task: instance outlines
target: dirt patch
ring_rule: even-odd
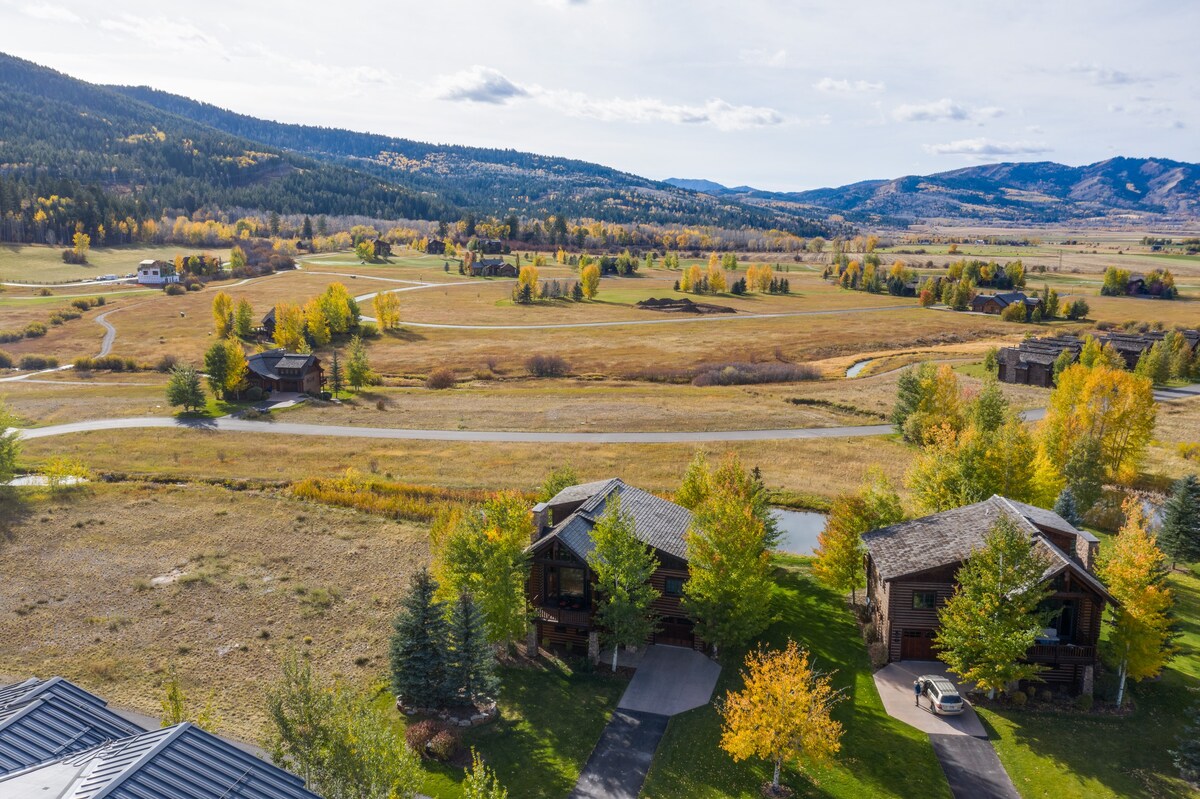
[[[736,309],[726,306],[721,306],[709,303],[697,303],[688,298],[677,299],[663,298],[649,298],[636,303],[637,307],[649,310],[672,313],[713,314],[731,314],[736,313]]]

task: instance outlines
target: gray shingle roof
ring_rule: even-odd
[[[1094,541],[1094,536],[1079,531],[1053,512],[1016,502],[994,495],[987,500],[871,531],[863,535],[863,541],[880,576],[886,580],[961,562],[983,546],[985,537],[1000,517],[1010,518],[1034,536],[1039,534],[1037,525],[1082,536],[1087,540]]]
[[[212,799],[321,799],[305,788],[300,778],[246,753],[189,723],[146,732],[0,777],[0,795],[8,799]]]
[[[315,356],[311,354],[290,353],[281,348],[277,348],[248,356],[247,362],[249,370],[256,374],[269,379],[278,379],[282,376],[278,372],[279,368],[305,371],[315,360]]]
[[[546,504],[553,505],[583,500],[583,504],[533,545],[536,549],[555,539],[561,541],[579,557],[585,560],[594,547],[591,535],[592,529],[605,511],[609,497],[619,496],[622,511],[633,519],[635,533],[640,540],[652,547],[676,558],[687,560],[685,536],[691,525],[692,515],[687,509],[626,484],[617,477],[609,480],[567,487]]]
[[[108,710],[104,701],[59,676],[46,680],[31,679],[21,683],[0,687],[0,776],[23,768],[106,742],[143,732],[143,728]]]

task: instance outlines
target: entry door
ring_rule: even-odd
[[[935,631],[927,630],[907,630],[902,631],[901,660],[932,660],[936,659],[932,645]]]

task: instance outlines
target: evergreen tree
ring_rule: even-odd
[[[313,225],[310,217],[306,215],[303,220],[302,229],[302,238],[307,241],[311,241],[313,237]]]
[[[250,302],[243,297],[237,303],[234,315],[234,333],[239,337],[245,339],[251,336],[253,329],[253,311]]]
[[[1200,482],[1195,474],[1190,474],[1173,483],[1171,494],[1163,508],[1163,522],[1157,534],[1158,545],[1172,562],[1172,569],[1177,562],[1191,563],[1200,561]]]
[[[452,606],[449,620],[447,661],[446,666],[446,693],[452,700],[460,704],[474,704],[486,698],[494,698],[499,688],[499,683],[495,669],[495,657],[488,641],[484,615],[470,593],[462,592]]]
[[[391,683],[393,692],[408,705],[420,707],[443,707],[447,701],[448,631],[444,603],[436,599],[437,581],[423,568],[414,576],[408,592],[401,602],[401,609],[394,622],[394,632],[390,641]]]
[[[1174,764],[1179,770],[1181,778],[1194,786],[1200,786],[1200,704],[1191,709],[1191,721],[1184,729],[1178,741],[1178,747],[1171,751]]]
[[[229,352],[222,341],[218,340],[213,343],[205,354],[204,362],[207,379],[210,388],[214,394],[223,398],[229,371]]]
[[[356,335],[350,341],[350,357],[347,369],[347,379],[351,387],[357,390],[373,382],[374,376],[371,371],[365,347],[360,336]]]
[[[652,604],[660,595],[649,581],[658,563],[651,549],[636,536],[632,517],[622,513],[619,494],[607,499],[605,510],[592,531],[593,548],[586,559],[596,577],[596,586],[600,599],[596,615],[607,644],[613,647],[612,670],[616,672],[619,646],[636,646],[646,639],[656,627],[656,615],[652,610]]]
[[[339,356],[336,348],[332,353],[332,357],[330,371],[330,380],[334,398],[338,398],[343,388],[343,375],[339,360]]]
[[[1063,488],[1054,504],[1053,511],[1063,519],[1073,526],[1078,527],[1083,523],[1083,521],[1078,511],[1074,495],[1069,486]]]
[[[171,371],[166,390],[167,402],[172,406],[182,406],[185,412],[192,410],[198,410],[205,405],[205,397],[198,372],[193,366],[184,364],[176,367]]]

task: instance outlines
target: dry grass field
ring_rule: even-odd
[[[264,718],[263,692],[289,649],[307,654],[322,671],[366,682],[386,670],[386,643],[397,598],[413,571],[428,560],[426,530],[344,510],[307,504],[281,496],[191,485],[166,487],[120,484],[94,486],[62,498],[25,494],[19,503],[8,503],[4,538],[0,545],[0,607],[0,673],[11,677],[64,675],[118,705],[157,716],[167,668],[174,666],[193,699],[202,703],[211,694],[221,716],[220,729],[247,740],[258,740]]]
[[[83,280],[107,274],[125,275],[136,271],[137,264],[144,259],[172,260],[177,254],[209,253],[227,260],[229,248],[196,248],[178,245],[159,245],[108,247],[95,247],[88,252],[88,264],[72,265],[63,263],[61,253],[64,248],[36,245],[2,244],[0,248],[0,282],[59,283]]]
[[[156,372],[120,373],[99,372],[90,374],[69,370],[47,374],[37,378],[0,384],[0,398],[23,425],[44,425],[91,419],[168,415],[173,409],[166,403],[164,393],[166,376]]]

